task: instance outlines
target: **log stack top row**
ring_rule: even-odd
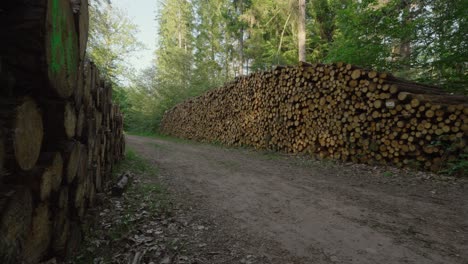
[[[113,167],[124,156],[123,118],[118,106],[112,102],[112,86],[94,64],[85,58],[86,45],[88,33],[88,0],[19,0],[15,1],[3,1],[0,5],[0,30],[2,37],[0,44],[0,263],[10,264],[17,263],[33,264],[54,257],[60,258],[76,253],[82,235],[82,221],[86,209],[94,204],[96,193],[102,191]]]
[[[360,68],[349,64],[339,63],[329,65],[301,63],[299,66],[279,67],[267,72],[260,72],[238,78],[222,87],[210,91],[198,97],[186,101],[165,112],[161,125],[161,132],[175,136],[203,141],[215,141],[230,145],[246,145],[261,149],[268,149],[296,153],[306,153],[323,158],[331,158],[369,164],[387,164],[439,171],[446,165],[458,161],[467,155],[468,109],[468,97],[459,95],[451,95],[436,87],[411,82],[399,79],[389,74]]]

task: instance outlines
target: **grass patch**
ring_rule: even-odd
[[[145,160],[137,154],[131,149],[127,147],[125,159],[116,166],[113,171],[113,176],[117,176],[120,174],[128,171],[135,174],[152,174],[157,175],[157,169],[153,166],[146,160]]]
[[[269,160],[277,160],[283,157],[284,156],[283,154],[279,152],[269,151],[262,151],[260,153],[264,159]]]
[[[387,177],[392,177],[395,175],[393,173],[389,171],[384,171],[386,172],[383,172],[382,176]]]
[[[184,139],[166,135],[155,133],[150,133],[146,132],[144,133],[126,132],[126,134],[130,135],[146,137],[150,138],[154,138],[158,139],[165,140],[178,143],[188,143],[193,144],[200,143],[200,142],[192,140]]]

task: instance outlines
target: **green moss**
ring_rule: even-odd
[[[60,0],[52,0],[51,19],[52,29],[50,42],[51,58],[51,63],[50,67],[53,74],[57,74],[65,70],[70,75],[76,72],[77,59],[76,52],[77,47],[75,34],[74,34],[68,30],[66,13],[62,12],[60,4]]]

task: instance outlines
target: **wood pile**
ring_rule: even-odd
[[[112,85],[105,81],[93,63],[85,60],[85,54],[88,30],[88,0],[20,0],[15,1],[3,1],[0,5],[0,27],[2,34],[0,47],[0,263],[36,263],[50,256],[64,256],[76,250],[81,234],[81,223],[86,209],[93,205],[96,193],[101,191],[115,163],[124,157],[123,118],[118,107],[112,103]]]
[[[175,136],[203,141],[215,141],[234,146],[246,145],[261,149],[266,149],[297,153],[307,153],[318,157],[373,164],[392,164],[398,166],[409,166],[436,171],[440,170],[448,162],[456,160],[464,153],[468,153],[467,141],[468,121],[468,97],[449,95],[437,88],[398,79],[389,74],[359,68],[348,64],[338,63],[331,65],[301,63],[298,67],[278,67],[271,71],[255,73],[249,76],[239,78],[223,87],[208,92],[198,97],[184,102],[167,111],[161,123],[161,132]]]

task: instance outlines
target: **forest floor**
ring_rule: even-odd
[[[80,255],[81,263],[106,263],[109,259],[116,263],[132,263],[133,259],[141,259],[140,263],[168,264],[173,263],[367,263],[468,263],[468,180],[392,168],[334,162],[325,160],[319,161],[304,157],[239,148],[230,148],[175,139],[127,136],[127,146],[133,151],[125,169],[136,174],[132,187],[120,198],[105,199],[99,210],[100,224],[91,228],[86,250],[89,254]]]

